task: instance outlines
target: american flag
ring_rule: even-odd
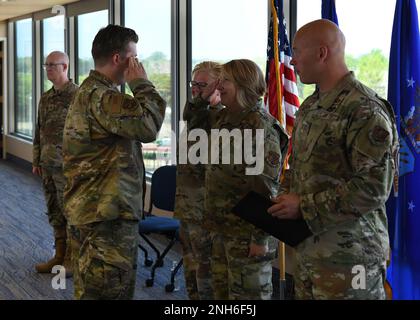
[[[291,59],[291,50],[287,36],[286,23],[283,13],[283,0],[271,0],[271,17],[270,28],[268,36],[267,57],[267,65],[266,76],[267,92],[265,98],[265,104],[271,115],[275,117],[287,131],[290,135],[292,131],[296,112],[299,107],[298,91],[296,82],[296,78],[293,67],[290,63]]]

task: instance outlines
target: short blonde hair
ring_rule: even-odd
[[[236,100],[243,107],[253,107],[257,102],[266,92],[266,85],[263,73],[256,63],[247,59],[239,59],[237,60],[232,60],[223,65],[223,70],[224,76],[234,83],[237,90]]]
[[[198,72],[206,72],[212,77],[215,79],[221,79],[223,69],[221,64],[216,62],[210,61],[203,61],[195,66],[192,72],[192,78]]]

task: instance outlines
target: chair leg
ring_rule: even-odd
[[[144,240],[152,249],[156,254],[156,260],[155,264],[158,263],[157,267],[162,267],[163,265],[161,258],[161,254],[159,250],[157,248],[145,235],[141,234],[140,235]]]
[[[173,292],[175,288],[175,277],[177,273],[181,267],[183,263],[183,260],[182,257],[174,269],[172,270],[171,275],[171,283],[166,285],[165,287],[165,291],[168,292]]]
[[[162,253],[156,261],[152,267],[151,274],[151,278],[147,279],[146,282],[146,286],[150,287],[153,286],[154,281],[155,273],[156,268],[160,266],[158,265],[163,265],[163,262],[164,258],[169,251],[175,243],[177,240],[174,238],[173,238]]]
[[[149,258],[148,257],[148,253],[147,249],[140,244],[137,246],[143,251],[145,258],[144,266],[149,267],[153,264],[153,260]]]

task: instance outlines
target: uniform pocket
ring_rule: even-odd
[[[326,128],[327,126],[327,122],[322,121],[324,122],[320,123],[315,122],[311,123],[305,141],[307,142],[304,144],[300,145],[300,150],[295,150],[298,152],[299,158],[302,161],[308,161],[319,138]]]
[[[77,141],[78,144],[74,146],[74,148],[80,148],[87,144],[91,144],[91,125],[89,115],[84,112],[79,110],[75,110],[71,115],[72,116],[67,118],[66,127],[66,131],[64,136],[64,140],[69,139],[72,141]],[[73,152],[77,150],[67,150],[71,153],[75,153]],[[73,147],[73,145],[70,145],[69,148]]]
[[[83,285],[86,299],[117,299],[122,297],[127,288],[130,284],[130,272],[121,269],[105,262],[99,259],[94,258],[91,261],[84,274],[80,274],[83,280]]]
[[[83,286],[83,290],[86,298],[99,298],[102,294],[105,287],[105,277],[104,272],[103,261],[96,259],[91,259],[89,263],[85,264],[84,268],[81,268],[80,272],[80,276],[82,280]]]

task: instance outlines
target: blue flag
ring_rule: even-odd
[[[322,5],[321,16],[323,19],[327,19],[332,21],[333,22],[338,26],[339,26],[338,22],[338,18],[336,13],[335,0],[322,0]]]
[[[387,204],[392,257],[390,267],[388,271],[388,279],[391,284],[394,299],[420,299],[420,66],[419,62],[420,56],[420,40],[417,10],[415,0],[397,0],[393,26],[390,58],[388,92],[388,99],[394,107],[400,139],[400,158],[398,192],[391,196]]]

